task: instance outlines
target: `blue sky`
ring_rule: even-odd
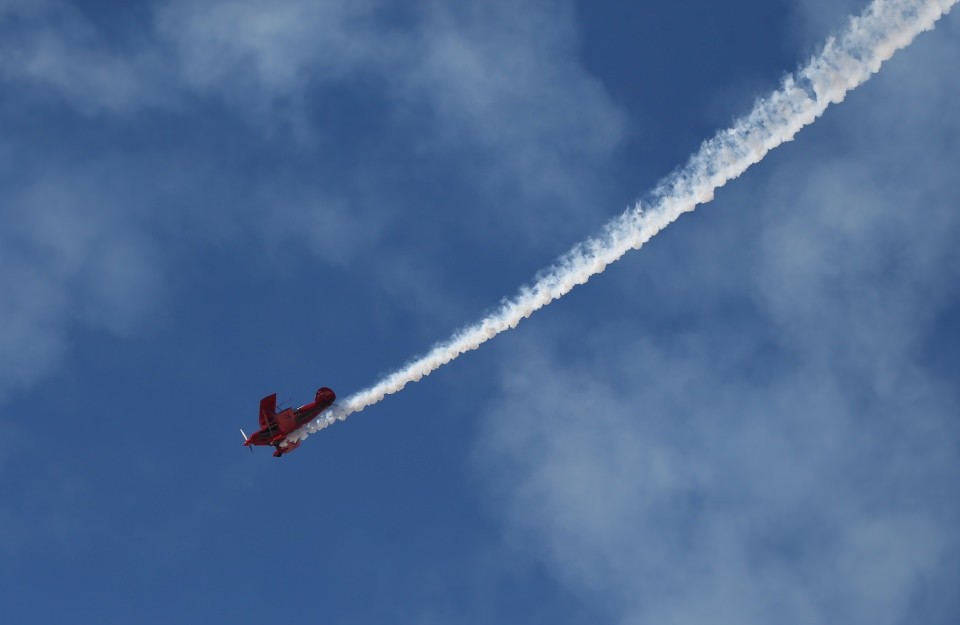
[[[960,22],[955,11],[799,136],[606,272],[480,349],[310,439],[282,460],[244,451],[238,428],[254,429],[259,398],[274,392],[288,405],[305,404],[322,384],[346,398],[493,309],[579,240],[597,231],[810,56],[866,2],[856,0],[754,0],[639,3],[589,2],[398,3],[336,0],[84,2],[0,0],[0,423],[0,615],[15,623],[263,622],[280,619],[360,623],[953,623],[960,617],[960,504],[955,486],[960,475],[960,310],[957,194]]]

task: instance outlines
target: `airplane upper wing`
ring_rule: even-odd
[[[260,403],[259,421],[261,429],[271,426],[275,426],[277,424],[276,417],[276,400],[277,396],[275,393],[263,398]]]

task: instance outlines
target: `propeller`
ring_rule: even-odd
[[[253,452],[253,447],[247,444],[249,442],[249,438],[245,433],[241,427],[240,429],[241,433],[244,439],[246,445],[250,450],[252,454]]]

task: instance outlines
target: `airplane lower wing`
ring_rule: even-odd
[[[300,446],[301,441],[298,441],[289,443],[285,446],[277,446],[273,454],[274,457],[279,457],[286,453],[290,452]]]

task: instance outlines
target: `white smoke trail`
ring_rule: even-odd
[[[574,247],[536,280],[484,320],[463,330],[368,389],[358,392],[289,436],[288,441],[300,440],[403,389],[407,383],[414,382],[508,329],[515,328],[520,321],[585,282],[632,249],[637,249],[684,213],[712,199],[715,191],[764,158],[770,150],[793,139],[799,130],[815,121],[830,104],[842,102],[848,92],[865,82],[894,53],[910,44],[919,33],[929,30],[959,0],[875,0],[860,16],[852,17],[845,31],[826,43],[822,51],[800,70],[784,79],[781,88],[756,103],[751,113],[703,144],[685,166],[658,184],[646,209],[637,204],[605,226],[602,233]]]

